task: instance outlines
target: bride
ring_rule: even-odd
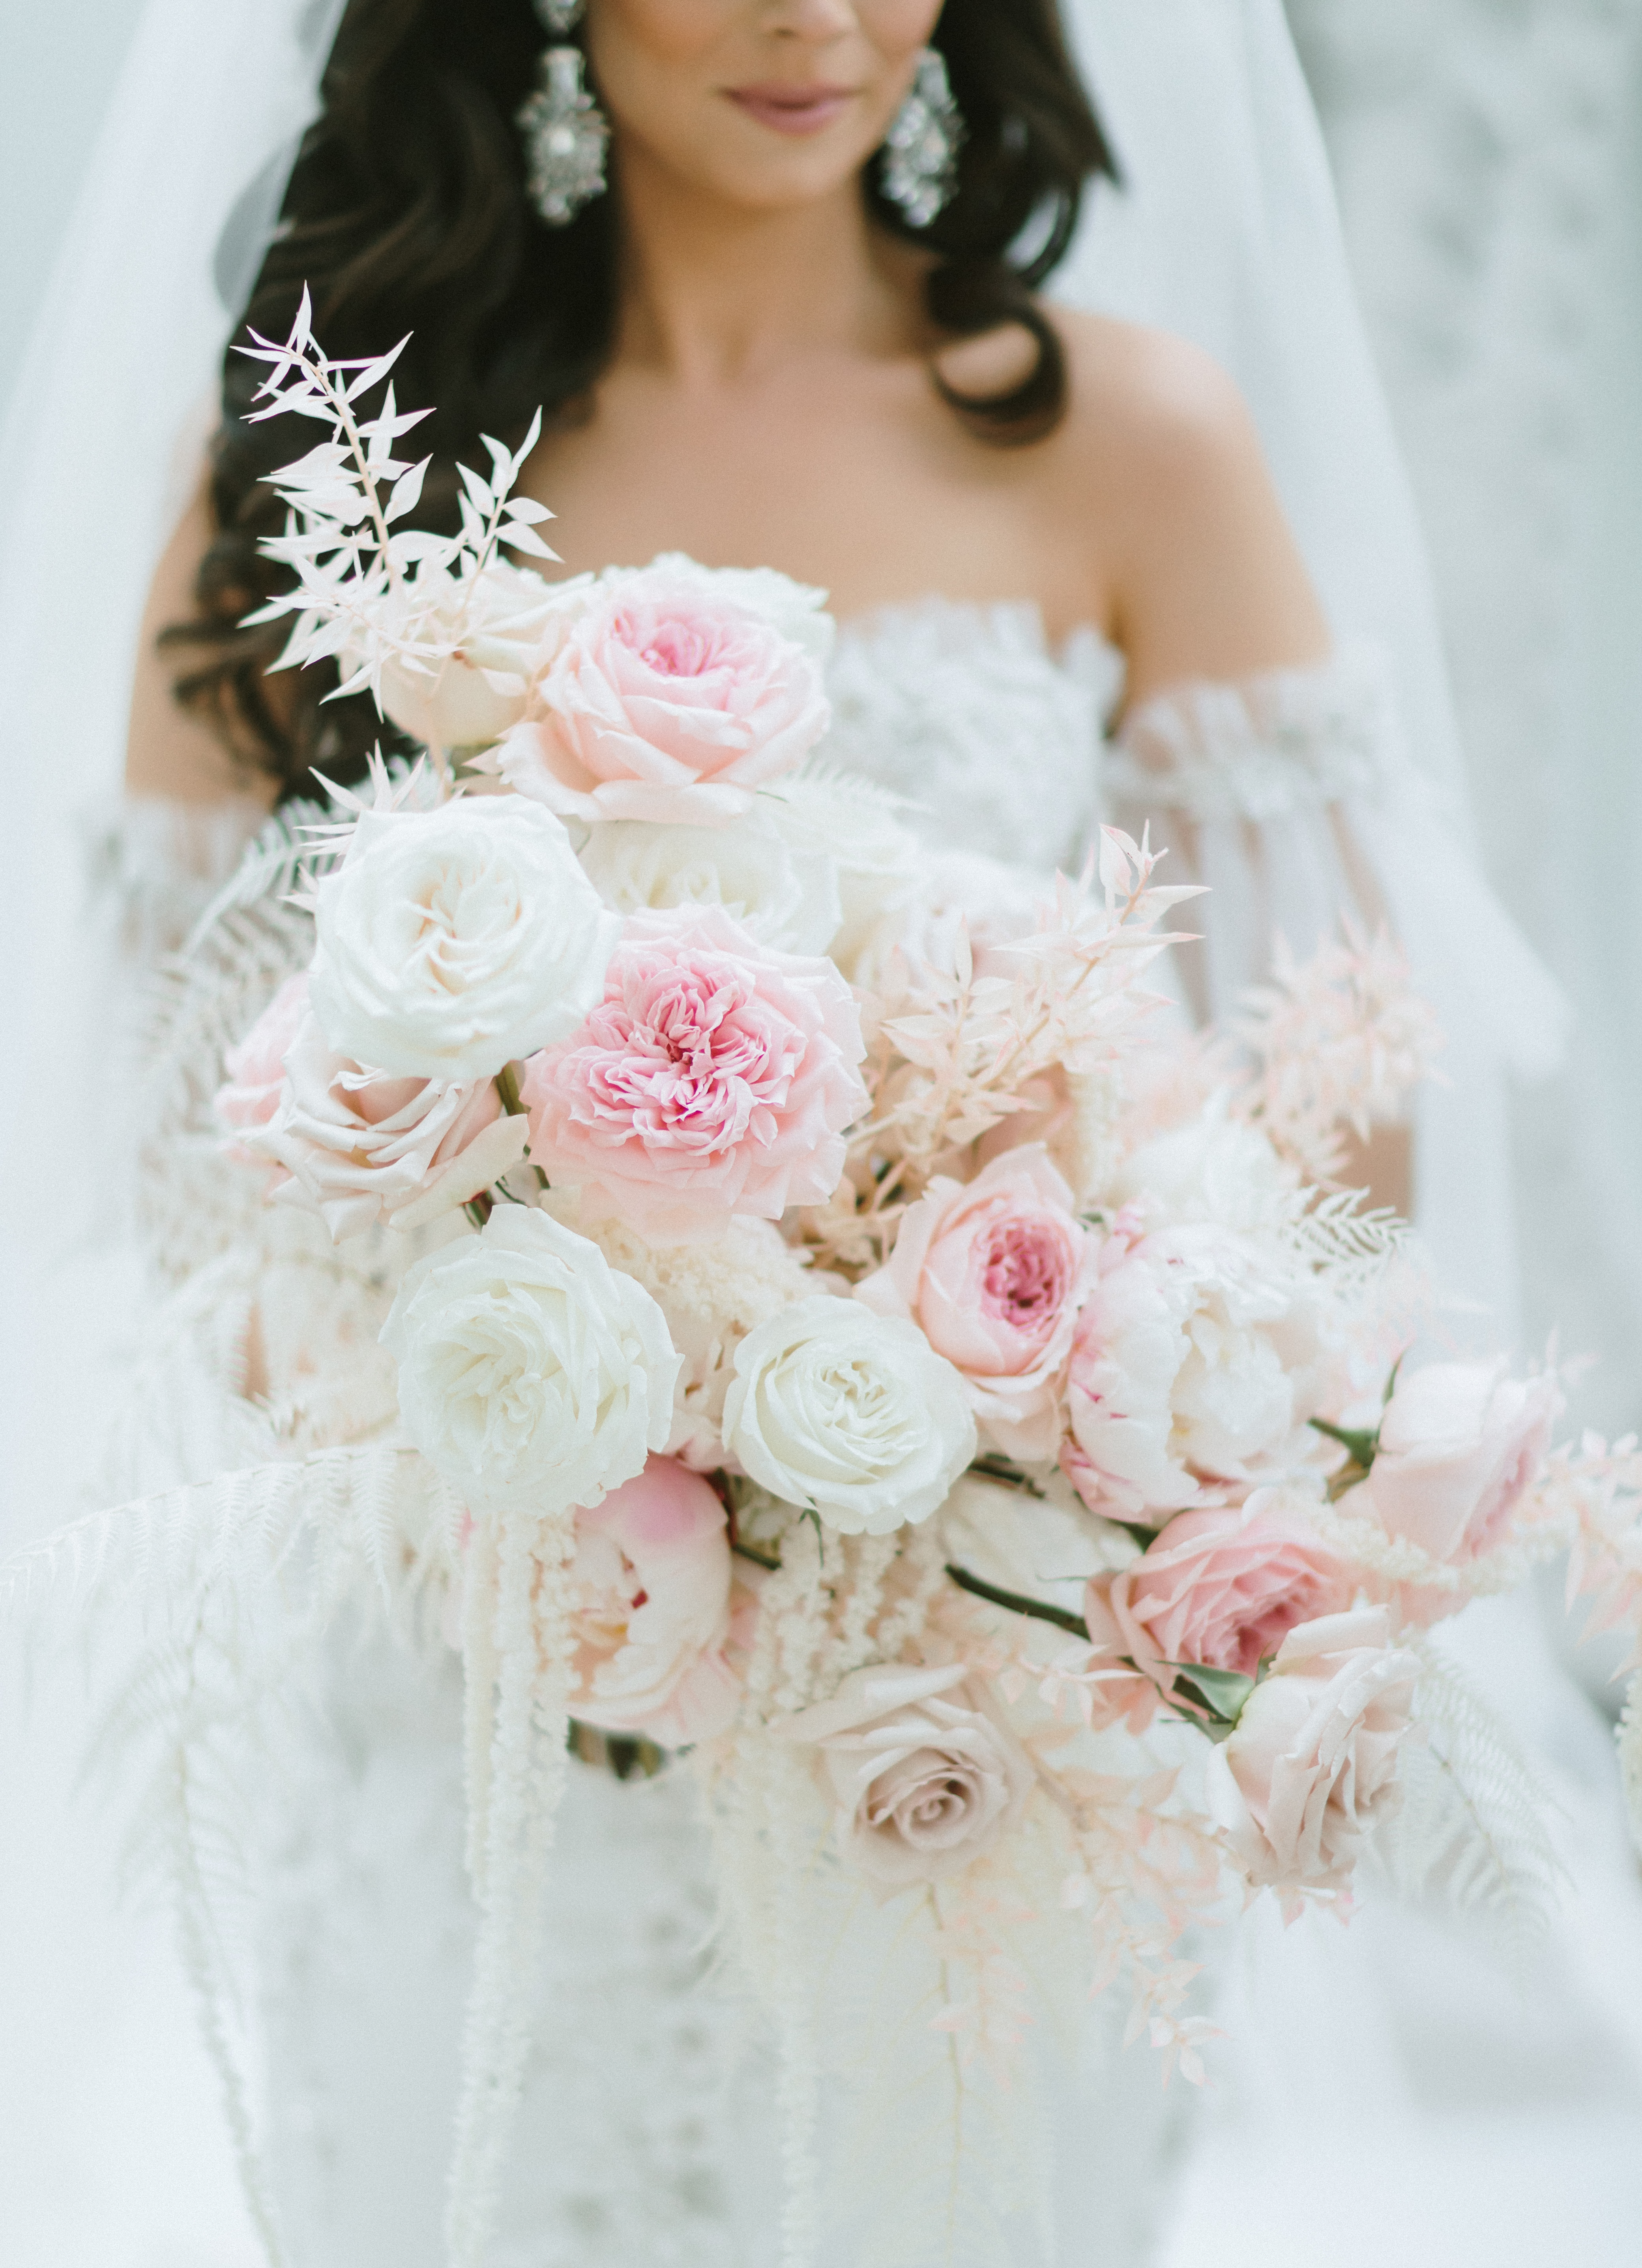
[[[909,798],[931,840],[1046,871],[1078,857],[1101,808],[1154,830],[1218,889],[1201,1009],[1259,974],[1277,922],[1302,953],[1346,910],[1374,923],[1397,902],[1379,846],[1403,773],[1381,685],[1333,641],[1239,394],[1214,362],[1180,339],[1036,298],[1071,238],[1088,184],[1116,169],[1046,0],[490,0],[480,12],[413,0],[350,0],[245,314],[260,333],[282,335],[306,284],[328,352],[372,354],[411,335],[395,379],[404,404],[438,403],[426,515],[454,515],[454,461],[549,412],[526,486],[553,510],[568,571],[682,549],[709,565],[769,565],[827,589],[839,622],[829,759]],[[299,2268],[433,2268],[471,1926],[460,1862],[459,1718],[453,1659],[350,1632],[290,1672],[293,1706],[256,1784],[254,1987],[265,2134],[250,2174],[264,2241]],[[617,1779],[618,1753],[579,1771],[560,1831],[540,2035],[494,2247],[495,2266],[646,2259],[767,2266],[777,2251],[769,2082],[752,2020],[701,1971],[712,1917],[696,1830],[675,1777]],[[318,673],[269,674],[278,640],[239,625],[271,585],[256,542],[277,523],[262,477],[291,453],[283,431],[247,421],[251,367],[228,356],[219,429],[154,579],[140,638],[118,863],[151,946],[177,941],[270,805],[358,776],[381,722],[359,699],[321,703]],[[207,1049],[144,1152],[153,1270],[202,1338],[190,1279],[228,1253],[252,1292],[238,1316],[217,1315],[212,1407],[192,1407],[156,1351],[128,1436],[128,1490],[214,1469],[283,1412],[313,1440],[357,1439],[375,1415],[320,1292],[292,1307],[288,1234],[276,1253],[194,1107],[217,1075]],[[1138,2065],[1118,2066],[1102,2019],[1067,2054],[1055,2136],[1061,2248],[1048,2255],[1023,2225],[1010,2259],[1144,2258],[1175,2118]],[[1386,1128],[1365,1166],[1394,1199],[1407,1183],[1407,1134]],[[276,1268],[287,1297],[258,1305]]]

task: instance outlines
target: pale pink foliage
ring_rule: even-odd
[[[1284,939],[1277,939],[1271,982],[1249,991],[1244,1013],[1231,1025],[1231,1035],[1251,1052],[1255,1063],[1237,1100],[1241,1113],[1260,1125],[1278,1150],[1314,1183],[1334,1180],[1346,1161],[1345,1129],[1366,1141],[1374,1123],[1397,1119],[1417,1085],[1429,1074],[1443,1041],[1437,1018],[1414,988],[1407,959],[1382,928],[1371,940],[1347,915],[1340,939],[1327,941],[1305,962],[1297,962]]]

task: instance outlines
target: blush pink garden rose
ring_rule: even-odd
[[[493,1080],[452,1083],[391,1076],[363,1067],[331,1049],[315,1016],[306,1013],[285,1052],[283,1080],[273,1115],[242,1138],[246,1150],[291,1176],[274,1192],[280,1202],[309,1204],[321,1214],[335,1241],[359,1233],[382,1219],[406,1229],[453,1210],[521,1160],[527,1139],[526,1122],[519,1116],[504,1119]]]
[[[652,1454],[640,1475],[608,1492],[596,1509],[577,1513],[577,1547],[570,1574],[577,1592],[577,1647],[571,1707],[576,1719],[607,1731],[646,1735],[664,1747],[681,1747],[712,1737],[728,1727],[739,1705],[741,1685],[725,1654],[732,1635],[732,1562],[725,1509],[711,1484],[671,1458]]]
[[[1074,1217],[1072,1192],[1040,1144],[1005,1152],[965,1185],[940,1177],[905,1214],[887,1265],[857,1287],[856,1297],[879,1313],[912,1321],[960,1374],[977,1420],[995,1446],[1008,1456],[1031,1461],[1053,1459],[1061,1437],[1062,1392],[1080,1302],[1093,1275],[1097,1248]]]
[[[660,566],[615,580],[584,608],[537,689],[541,716],[517,725],[502,744],[496,767],[512,787],[564,817],[719,823],[750,813],[755,790],[795,768],[827,732],[830,713],[815,652],[782,634],[765,615],[725,594],[706,575]]]
[[[306,971],[286,979],[242,1041],[225,1056],[225,1080],[214,1097],[213,1110],[219,1124],[230,1133],[246,1135],[268,1123],[278,1108],[285,1077],[285,1057],[308,1011]],[[231,1153],[244,1161],[253,1161],[254,1155],[242,1142],[230,1144]]]
[[[595,1213],[616,1213],[643,1235],[686,1238],[718,1233],[737,1215],[777,1219],[790,1204],[821,1203],[836,1188],[844,1160],[843,1130],[865,1111],[868,1099],[858,1069],[864,1053],[858,1005],[830,961],[784,954],[759,944],[718,908],[695,908],[630,916],[607,970],[604,999],[567,1043],[532,1057],[520,1091],[531,1112],[531,1156],[554,1182],[578,1185]]]
[[[1550,1377],[1522,1382],[1501,1376],[1497,1366],[1434,1364],[1400,1374],[1381,1422],[1379,1449],[1367,1479],[1342,1499],[1343,1510],[1360,1514],[1371,1511],[1390,1535],[1409,1539],[1437,1562],[1465,1562],[1491,1551],[1505,1541],[1518,1510],[1543,1467],[1563,1397]]]
[[[960,1874],[1015,1822],[1036,1778],[1031,1760],[1012,1734],[972,1704],[965,1688],[966,1668],[959,1664],[935,1668],[895,1665],[860,1669],[846,1676],[831,1699],[777,1723],[777,1736],[815,1746],[836,1807],[836,1831],[841,1856],[861,1874],[880,1903],[906,1889]]]
[[[1346,1891],[1364,1842],[1400,1800],[1399,1750],[1408,1734],[1419,1659],[1389,1644],[1390,1622],[1384,1609],[1371,1607],[1302,1624],[1285,1638],[1270,1675],[1248,1699],[1235,1730],[1209,1759],[1207,1790],[1211,1806],[1252,1887],[1275,1887],[1289,1919],[1300,1911],[1302,1889]]]
[[[1112,1654],[1133,1660],[1141,1676],[1097,1689],[1109,1719],[1123,1714],[1132,1730],[1141,1730],[1175,1682],[1171,1664],[1187,1663],[1252,1676],[1275,1655],[1295,1626],[1344,1611],[1351,1602],[1354,1584],[1349,1572],[1328,1551],[1300,1506],[1278,1489],[1256,1491],[1241,1508],[1221,1506],[1184,1511],[1170,1521],[1142,1557],[1117,1573],[1098,1576],[1087,1586],[1084,1611],[1092,1640]]]

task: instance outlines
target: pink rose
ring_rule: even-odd
[[[961,1664],[941,1668],[889,1666],[860,1669],[845,1676],[833,1699],[799,1712],[773,1727],[781,1737],[816,1745],[836,1803],[836,1830],[841,1853],[859,1871],[880,1903],[909,1887],[960,1874],[1020,1815],[1036,1777],[1030,1759],[1011,1733],[968,1701]]]
[[[1230,1739],[1210,1756],[1209,1801],[1251,1884],[1278,1888],[1291,1918],[1299,1909],[1301,1889],[1346,1889],[1364,1839],[1399,1801],[1398,1751],[1407,1732],[1419,1658],[1389,1646],[1389,1618],[1383,1609],[1368,1608],[1302,1624],[1286,1638],[1268,1678],[1249,1696]]]
[[[1400,1374],[1381,1425],[1379,1448],[1367,1479],[1342,1500],[1346,1509],[1359,1513],[1371,1510],[1390,1535],[1405,1537],[1438,1561],[1466,1561],[1484,1555],[1506,1539],[1514,1514],[1542,1469],[1563,1398],[1549,1377],[1524,1382],[1501,1377],[1496,1366],[1434,1364]]]
[[[1060,1435],[1061,1394],[1079,1307],[1093,1270],[1096,1247],[1072,1215],[1072,1193],[1041,1145],[1002,1154],[966,1185],[939,1177],[905,1214],[888,1264],[858,1287],[857,1297],[880,1314],[909,1319],[960,1373],[978,1420],[1004,1454],[1027,1460],[1053,1459]]]
[[[497,766],[511,786],[563,816],[713,823],[750,812],[754,790],[795,767],[827,731],[830,716],[818,660],[760,615],[716,592],[703,578],[660,567],[622,579],[585,608],[539,688],[543,718],[518,725],[503,742]]]
[[[284,1082],[275,1114],[245,1138],[251,1153],[284,1168],[291,1177],[276,1193],[282,1202],[308,1203],[320,1212],[335,1241],[358,1233],[382,1219],[408,1228],[453,1209],[490,1185],[524,1155],[527,1130],[523,1117],[503,1118],[495,1084],[490,1080],[451,1084],[393,1076],[363,1067],[331,1050],[315,1015],[306,1014],[286,1053]]]
[[[607,970],[604,1000],[567,1043],[531,1058],[521,1091],[531,1109],[532,1158],[555,1180],[578,1185],[597,1211],[617,1213],[643,1234],[691,1236],[718,1233],[738,1214],[777,1219],[790,1204],[823,1202],[838,1182],[844,1160],[843,1130],[865,1111],[868,1096],[856,1068],[864,1055],[858,1006],[830,961],[784,954],[758,944],[719,908],[694,908],[630,916]]]
[[[1254,1676],[1297,1625],[1344,1611],[1350,1605],[1354,1586],[1345,1569],[1326,1550],[1311,1524],[1275,1490],[1257,1491],[1241,1508],[1218,1506],[1183,1512],[1170,1521],[1141,1557],[1119,1572],[1096,1577],[1086,1588],[1085,1611],[1091,1638],[1111,1653],[1130,1658],[1145,1676],[1132,1686],[1102,1690],[1113,1717],[1123,1712],[1138,1730],[1175,1683],[1171,1664],[1190,1664]]]
[[[242,1041],[225,1055],[225,1080],[212,1101],[214,1113],[220,1125],[237,1132],[247,1132],[266,1124],[277,1109],[284,1079],[284,1059],[307,1011],[307,973],[287,978]],[[248,1161],[253,1154],[239,1144],[232,1144],[230,1153]]]
[[[1105,1516],[1145,1521],[1182,1509],[1197,1499],[1199,1485],[1174,1453],[1174,1415],[1171,1401],[1189,1351],[1184,1328],[1195,1304],[1195,1289],[1182,1272],[1159,1262],[1135,1223],[1123,1218],[1099,1252],[1095,1281],[1077,1319],[1067,1381],[1071,1437],[1063,1447],[1061,1465],[1087,1506]]]
[[[577,1513],[577,1550],[570,1574],[577,1590],[578,1642],[571,1708],[575,1718],[607,1731],[646,1734],[666,1747],[682,1747],[712,1737],[728,1727],[740,1704],[740,1686],[725,1655],[732,1628],[732,1565],[725,1508],[709,1483],[671,1459],[652,1454],[640,1476],[609,1491],[595,1509]]]

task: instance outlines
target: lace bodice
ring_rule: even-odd
[[[1123,682],[1123,658],[1092,630],[1075,632],[1057,655],[1050,648],[1041,614],[1031,601],[976,606],[931,598],[916,604],[882,608],[843,624],[830,677],[834,719],[827,758],[891,788],[911,803],[920,831],[941,849],[979,852],[1042,870],[1075,861],[1091,833],[1096,812],[1101,738]]]

